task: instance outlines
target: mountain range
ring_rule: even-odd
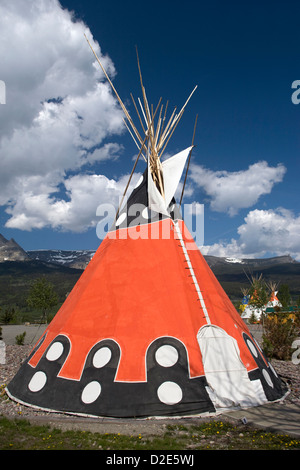
[[[0,233],[0,304],[6,304],[6,300],[12,301],[23,304],[30,281],[45,274],[58,290],[59,298],[63,301],[67,292],[69,292],[95,253],[95,250],[36,250],[26,251],[13,239],[7,240]],[[300,263],[287,255],[278,257],[255,259],[245,259],[210,256],[205,256],[206,261],[231,299],[236,301],[241,298],[241,288],[250,286],[251,276],[262,274],[264,279],[281,284],[289,284],[291,295],[295,298],[300,296]]]

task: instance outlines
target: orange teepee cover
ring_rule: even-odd
[[[285,391],[278,377],[202,256],[186,227],[174,200],[170,203],[168,216],[157,213],[149,220],[147,175],[145,171],[142,182],[132,193],[126,206],[62,306],[7,389],[8,394],[19,402],[47,410],[97,416],[128,417],[214,413],[219,409],[241,406],[252,406],[281,398]],[[137,201],[146,208],[138,217],[132,215],[132,206]]]

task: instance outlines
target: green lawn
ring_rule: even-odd
[[[269,433],[246,426],[235,426],[227,422],[213,421],[196,426],[169,425],[163,436],[154,436],[111,434],[104,434],[81,431],[63,431],[56,429],[52,429],[48,426],[36,426],[23,419],[10,420],[4,417],[0,417],[0,450],[7,450],[171,450],[283,450],[300,450],[300,441],[286,435],[280,435]]]

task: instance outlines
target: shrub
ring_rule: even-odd
[[[26,334],[26,332],[24,332],[21,334],[16,336],[15,339],[17,345],[24,345],[25,338]]]
[[[293,342],[297,337],[298,330],[296,322],[289,318],[289,313],[281,312],[277,312],[267,316],[264,321],[263,348],[266,354],[270,358],[275,358],[281,360],[290,360],[292,352],[291,347]]]

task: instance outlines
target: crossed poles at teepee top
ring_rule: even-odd
[[[95,57],[117,98],[126,118],[124,122],[132,138],[139,149],[138,155],[131,173],[116,215],[116,220],[118,215],[138,161],[142,154],[144,160],[149,162],[150,169],[153,180],[161,194],[164,198],[163,173],[161,163],[161,158],[169,141],[182,117],[185,109],[190,99],[197,88],[197,84],[178,114],[176,114],[176,106],[166,124],[166,118],[168,106],[168,101],[163,114],[164,105],[161,105],[161,97],[154,112],[151,104],[151,112],[148,102],[145,89],[143,82],[138,53],[136,49],[139,74],[143,97],[144,107],[142,105],[140,98],[137,98],[145,124],[145,127],[132,93],[131,97],[141,125],[143,131],[145,135],[144,140],[137,129],[130,115],[103,66],[86,35],[84,35]],[[180,200],[180,205],[182,200],[191,155],[190,151],[185,179]],[[154,125],[154,120],[160,108],[156,129]],[[193,147],[196,125],[198,116],[196,116],[192,146]],[[132,134],[129,125],[130,125],[133,132]],[[146,154],[146,158],[143,152],[144,150]]]

